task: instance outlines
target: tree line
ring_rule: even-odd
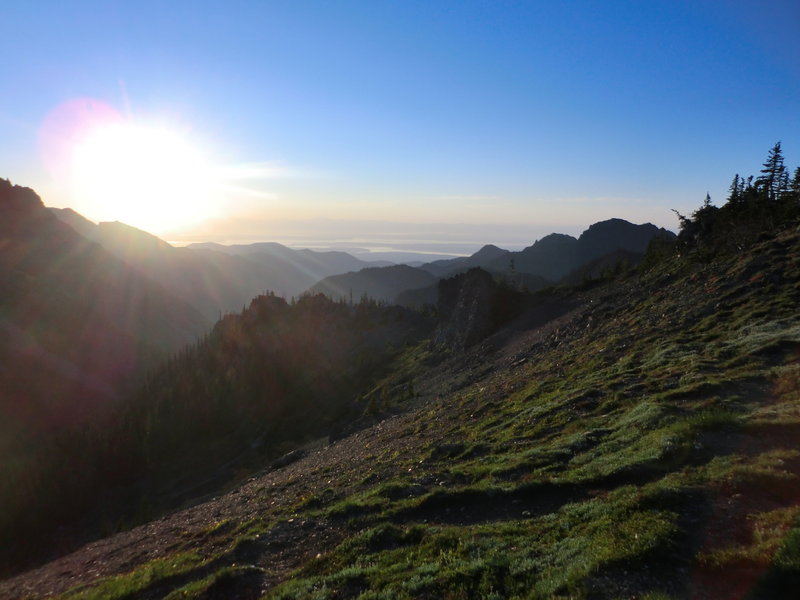
[[[679,219],[680,229],[677,243],[679,250],[705,252],[740,251],[766,233],[771,234],[800,222],[800,167],[795,168],[792,174],[786,166],[780,142],[777,142],[770,150],[758,176],[741,177],[738,173],[734,175],[725,204],[720,207],[714,206],[708,193],[702,205],[689,216],[685,216],[675,211]]]

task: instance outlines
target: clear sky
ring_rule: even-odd
[[[71,206],[92,220],[120,219],[175,240],[178,231],[196,239],[311,237],[316,230],[413,234],[417,223],[452,225],[451,238],[469,234],[501,245],[512,234],[529,242],[549,231],[576,233],[597,220],[616,216],[676,228],[671,208],[690,213],[709,191],[715,204],[723,201],[733,173],[755,174],[775,141],[781,140],[789,168],[800,164],[800,2],[796,0],[347,1],[6,2],[0,8],[0,176],[38,190],[48,206]],[[139,127],[111,134],[76,154],[82,128],[92,120]],[[449,230],[445,226],[421,228],[431,237]],[[170,193],[143,200],[154,187]]]

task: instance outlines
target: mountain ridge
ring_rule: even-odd
[[[319,281],[306,292],[312,294],[322,293],[334,300],[356,301],[364,297],[391,304],[395,304],[399,295],[407,290],[423,288],[432,285],[436,282],[435,276],[421,268],[404,265],[395,265],[386,267],[373,267],[361,269],[360,271],[331,276]]]
[[[592,224],[577,238],[565,234],[553,233],[543,237],[522,251],[512,252],[490,244],[485,245],[471,256],[430,262],[417,267],[439,279],[451,277],[477,267],[488,271],[500,280],[507,280],[518,287],[534,291],[560,282],[569,276],[569,283],[578,283],[576,273],[580,273],[580,280],[600,277],[600,268],[614,268],[621,259],[631,266],[637,264],[644,254],[651,239],[658,235],[668,240],[676,238],[673,233],[648,223],[636,225],[617,217]],[[423,277],[412,278],[406,273],[407,282],[404,289],[399,289],[398,277],[389,267],[384,271],[373,269],[368,276],[349,273],[324,280],[309,289],[309,293],[324,293],[335,299],[350,297],[347,290],[357,290],[355,296],[365,295],[383,301],[411,307],[435,306],[437,290],[433,281],[426,285]],[[391,286],[391,293],[387,292],[387,286]],[[595,269],[590,265],[602,265]]]
[[[326,276],[369,265],[345,253],[295,250],[274,242],[229,246],[211,243],[193,244],[187,247],[176,248],[152,234],[120,222],[103,222],[95,224],[70,209],[51,209],[54,214],[76,229],[82,235],[99,244],[139,271],[156,280],[185,302],[192,304],[209,320],[215,320],[226,313],[239,311],[258,295],[270,291],[288,298],[299,295],[312,285]]]
[[[202,333],[209,324],[191,306],[180,301],[162,287],[79,234],[47,211],[36,192],[0,179],[0,233],[3,242],[0,248],[2,326],[6,334],[1,344],[4,407],[26,405],[25,413],[47,404],[62,412],[75,402],[76,413],[118,396],[115,386],[128,381],[156,359],[176,350]],[[91,390],[82,390],[81,380],[93,382]],[[54,390],[62,391],[57,398],[48,398]]]

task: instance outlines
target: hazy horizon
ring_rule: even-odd
[[[240,2],[108,3],[43,1],[6,6],[0,50],[15,58],[0,65],[4,91],[0,105],[0,175],[37,190],[48,206],[70,207],[94,221],[119,220],[166,238],[252,238],[253,223],[283,224],[324,220],[412,223],[457,223],[481,228],[483,241],[502,244],[508,226],[536,230],[524,244],[552,231],[576,232],[594,222],[614,217],[676,228],[672,208],[690,214],[710,192],[714,204],[723,204],[734,173],[750,174],[779,139],[791,164],[800,152],[800,121],[795,117],[800,88],[799,4],[786,0],[765,4],[749,0],[730,1],[518,3],[454,2]],[[257,238],[289,239],[297,233],[270,231]],[[228,227],[210,231],[208,225],[225,221]]]
[[[580,225],[485,225],[440,223],[416,223],[381,221],[353,221],[329,219],[303,221],[271,222],[247,220],[242,223],[217,223],[193,233],[183,234],[168,234],[157,237],[177,247],[208,243],[230,246],[274,242],[295,249],[308,249],[318,251],[332,250],[346,252],[365,260],[384,260],[383,256],[369,256],[384,253],[404,253],[448,257],[469,256],[489,244],[508,250],[516,251],[524,249],[543,237],[553,233],[570,235],[577,238],[596,221]],[[600,221],[625,217],[615,216]],[[664,228],[675,232],[675,227]]]

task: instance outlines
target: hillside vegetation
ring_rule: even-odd
[[[773,187],[768,173],[743,188],[747,201],[738,209],[738,196],[719,209],[707,203],[683,221],[678,240],[656,238],[638,269],[611,269],[604,280],[542,291],[513,305],[515,318],[497,321],[489,335],[453,345],[440,333],[487,311],[472,301],[484,292],[466,293],[467,283],[488,278],[479,275],[444,284],[455,308],[428,341],[411,340],[370,375],[371,390],[361,397],[364,412],[384,421],[268,466],[226,494],[144,526],[92,544],[74,554],[0,584],[0,596],[89,598],[362,598],[794,598],[800,578],[800,272],[800,171]],[[183,388],[186,399],[197,396],[189,381],[228,381],[210,357],[221,347],[235,377],[254,356],[251,331],[271,331],[246,326],[248,313],[217,326],[227,344],[202,345],[178,360],[187,378],[171,377],[167,366],[142,398],[158,398],[164,385]],[[230,419],[212,406],[203,422],[222,433]],[[338,339],[348,322],[328,339],[320,320],[312,340]],[[335,350],[315,355],[339,369]],[[177,446],[161,457],[166,463],[181,455]],[[353,310],[345,304],[325,303],[333,312]],[[190,441],[203,435],[188,429]],[[242,424],[258,416],[247,412]],[[181,414],[202,409],[197,403]]]
[[[229,315],[220,320],[209,334],[163,363],[143,380],[139,389],[106,416],[37,440],[37,447],[18,461],[6,462],[8,480],[15,483],[0,493],[0,533],[3,539],[16,541],[0,551],[7,565],[15,566],[53,554],[52,533],[59,531],[58,550],[157,516],[203,494],[213,491],[264,463],[317,438],[334,434],[364,416],[366,402],[360,402],[387,370],[392,359],[407,345],[418,341],[431,331],[430,319],[404,309],[367,302],[352,306],[333,302],[322,296],[307,296],[292,304],[274,295],[259,296],[239,315]]]

